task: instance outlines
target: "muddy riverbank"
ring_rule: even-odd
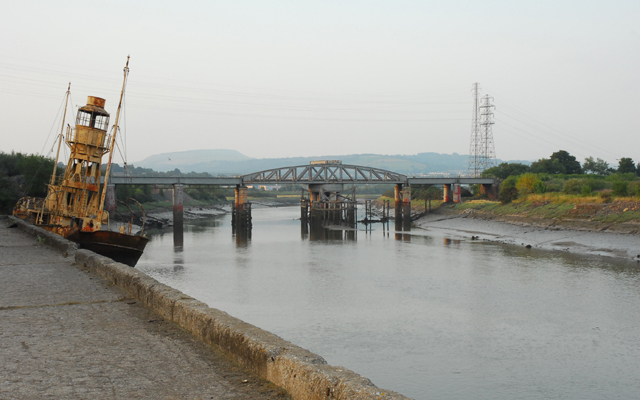
[[[415,226],[426,230],[437,231],[472,240],[482,240],[542,249],[564,251],[578,254],[617,257],[640,261],[640,224],[632,223],[616,224],[582,220],[565,220],[510,216],[502,216],[470,210],[459,212],[448,206],[444,206],[432,213],[423,216],[414,221]]]

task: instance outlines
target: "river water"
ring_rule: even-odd
[[[452,232],[424,229],[397,237],[378,224],[369,233],[361,226],[354,239],[311,240],[300,232],[299,207],[253,209],[253,235],[247,243],[237,243],[231,232],[230,215],[185,221],[184,246],[175,248],[171,231],[155,232],[136,268],[208,304],[323,356],[330,364],[345,367],[371,379],[376,385],[418,399],[640,399],[640,267],[636,262],[602,257],[589,257],[472,240]]]

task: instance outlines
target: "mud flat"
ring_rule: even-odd
[[[616,257],[635,260],[640,262],[640,236],[631,229],[608,229],[595,225],[591,227],[584,224],[577,225],[573,230],[570,223],[560,224],[553,220],[541,220],[535,221],[515,218],[511,220],[506,219],[475,218],[465,214],[434,213],[422,217],[414,222],[415,226],[436,233],[462,238],[488,241],[543,249],[564,251],[586,255],[592,255]]]

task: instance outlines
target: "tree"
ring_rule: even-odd
[[[13,208],[20,197],[20,189],[17,183],[13,182],[10,178],[5,175],[3,171],[0,171],[0,214],[9,214],[12,212]]]
[[[50,182],[55,160],[39,155],[30,155],[28,156],[22,156],[17,163],[18,170],[24,177],[25,185],[26,185],[23,191],[26,195],[36,197],[46,197],[48,189],[46,185]]]
[[[629,158],[624,157],[619,160],[619,165],[617,171],[619,173],[636,173],[636,166],[633,160]]]
[[[526,195],[535,193],[537,184],[539,180],[535,174],[530,173],[526,173],[519,178],[516,184],[516,186],[518,193]]]
[[[505,179],[511,176],[517,176],[526,173],[530,171],[530,167],[527,165],[519,163],[502,163],[497,166],[487,169],[482,172],[482,177],[495,177],[499,179]]]
[[[581,174],[582,172],[581,165],[577,160],[575,156],[570,155],[567,151],[561,150],[553,153],[550,158],[552,160],[558,160],[559,163],[563,165],[567,174]]]
[[[502,204],[507,204],[518,198],[518,189],[516,188],[517,180],[516,176],[511,176],[502,182],[498,198]]]
[[[553,175],[556,174],[562,174],[566,173],[566,168],[557,160],[545,159],[541,159],[532,163],[531,168],[531,172],[539,174],[544,173]]]
[[[531,164],[531,172],[536,173],[559,174],[581,174],[582,170],[581,166],[574,156],[570,155],[566,150],[559,150],[551,155],[549,159],[541,159]]]
[[[609,175],[609,164],[605,161],[599,158],[596,160],[593,159],[593,157],[587,157],[582,165],[584,173],[588,173],[600,175]]]
[[[24,155],[20,153],[16,153],[12,151],[10,154],[0,151],[0,173],[4,173],[6,177],[10,177],[21,174],[18,168],[18,164],[20,160]]]

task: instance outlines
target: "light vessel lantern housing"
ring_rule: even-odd
[[[87,104],[78,110],[76,125],[84,126],[105,131],[107,130],[109,119],[109,115],[104,108],[106,101],[102,98],[92,96],[88,96]]]

